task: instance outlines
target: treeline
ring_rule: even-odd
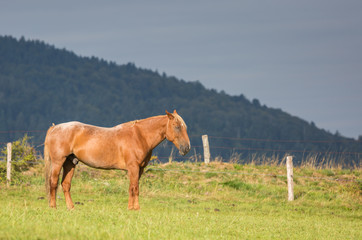
[[[285,150],[291,149],[300,151],[341,152],[362,152],[361,141],[354,141],[318,128],[314,123],[310,123],[280,110],[261,105],[257,99],[250,101],[242,95],[232,96],[213,90],[206,89],[200,82],[187,82],[165,74],[137,67],[132,63],[121,65],[93,57],[80,57],[73,53],[64,49],[59,49],[40,41],[33,41],[5,36],[0,36],[0,125],[0,143],[21,137],[21,133],[5,132],[11,130],[46,130],[51,124],[75,120],[91,124],[105,126],[113,126],[126,121],[164,114],[165,110],[177,109],[188,125],[190,136],[198,136],[206,133],[212,136],[223,136],[235,138],[285,140],[300,140],[300,142],[264,141],[237,141],[230,139],[213,139],[214,145],[234,147],[238,149],[249,148]],[[40,134],[34,136],[34,141],[41,142],[44,135]],[[201,139],[197,137],[193,145],[201,145]],[[316,140],[311,142],[306,140]]]

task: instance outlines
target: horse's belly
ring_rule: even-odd
[[[77,158],[82,162],[87,165],[94,168],[111,169],[125,169],[126,167],[124,163],[116,153],[110,153],[106,151],[99,152],[90,150],[86,152],[79,151],[74,153]]]

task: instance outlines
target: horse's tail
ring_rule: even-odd
[[[49,149],[47,141],[47,138],[54,126],[54,123],[53,126],[50,127],[47,132],[44,145],[44,159],[45,165],[44,169],[45,179],[45,184],[46,192],[49,200],[50,192],[50,184],[51,166],[51,159],[49,153]]]

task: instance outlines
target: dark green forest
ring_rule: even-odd
[[[211,153],[214,157],[218,155],[225,157],[237,151],[245,156],[254,152],[270,154],[305,154],[313,152],[335,154],[345,154],[359,164],[362,147],[361,141],[351,139],[320,129],[314,124],[280,110],[261,105],[257,99],[251,101],[242,95],[234,96],[206,88],[199,82],[187,82],[157,71],[139,68],[133,62],[121,65],[94,57],[81,57],[72,52],[52,46],[40,41],[18,39],[8,36],[0,36],[0,143],[4,143],[21,137],[28,131],[35,144],[41,144],[45,136],[45,132],[50,125],[74,120],[101,126],[113,126],[127,121],[165,114],[166,109],[170,111],[177,110],[187,123],[191,144],[196,147],[189,154],[202,153],[201,135],[207,133],[210,137]],[[164,143],[155,150],[161,155],[169,155],[170,143]]]

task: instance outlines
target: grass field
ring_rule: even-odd
[[[1,185],[0,204],[0,239],[362,239],[362,214],[361,205],[362,195],[361,170],[294,168],[295,201],[287,202],[286,171],[285,166],[267,166],[243,165],[224,163],[212,163],[208,165],[193,163],[175,163],[171,164],[150,166],[142,178],[140,185],[140,211],[127,211],[128,193],[128,180],[125,172],[96,170],[81,166],[77,167],[71,191],[76,210],[67,211],[61,187],[58,192],[57,210],[48,208],[40,166],[25,174],[22,182],[8,187]]]

